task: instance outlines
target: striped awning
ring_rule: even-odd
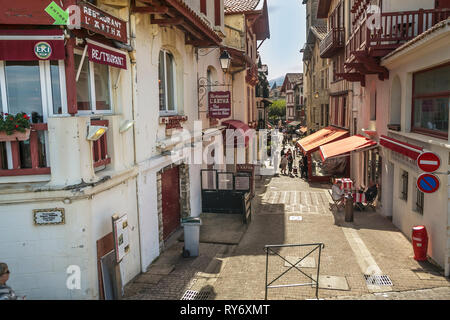
[[[356,135],[343,139],[324,145],[320,147],[320,153],[323,161],[326,161],[328,159],[338,157],[345,155],[349,156],[351,152],[364,151],[368,149],[377,145],[377,142],[367,138],[360,135]]]
[[[416,161],[419,156],[423,151],[422,147],[412,145],[392,138],[387,136],[382,135],[380,138],[380,145],[389,149],[393,151],[404,155]]]

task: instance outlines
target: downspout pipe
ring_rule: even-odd
[[[135,48],[136,48],[136,17],[132,14],[130,9],[129,17],[130,27],[130,45],[127,45],[116,42],[114,42],[117,47],[127,50],[130,54],[131,73],[132,97],[132,101],[131,105],[132,109],[132,119],[135,123],[137,117],[135,113],[137,100],[136,76],[137,72]],[[138,181],[140,178],[139,170],[135,181],[136,185],[136,204],[137,214],[139,241],[139,255],[141,268],[141,272],[145,272],[146,266],[143,266],[142,253],[141,233],[140,212],[141,212],[139,198],[139,185]],[[134,166],[138,165],[137,164],[136,137],[136,123],[133,127],[133,142]]]

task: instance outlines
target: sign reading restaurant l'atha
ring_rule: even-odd
[[[215,119],[223,119],[231,117],[231,95],[230,91],[217,91],[215,92],[209,92],[208,97],[209,117]]]

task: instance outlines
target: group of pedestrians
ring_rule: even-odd
[[[289,135],[286,131],[286,129],[283,129],[283,146],[280,156],[281,154],[280,168],[281,174],[292,177],[295,177],[299,175],[303,179],[308,179],[308,160],[306,156],[302,155],[297,145],[294,143],[294,147],[290,144],[294,141],[292,141],[292,135]]]
[[[285,147],[281,152],[281,161],[280,165],[281,173],[284,175],[291,175],[293,170],[293,167],[295,156],[290,148],[286,151]],[[285,171],[288,170],[288,173]]]
[[[300,169],[300,177],[307,180],[308,174],[308,161],[306,157],[300,154],[297,148],[292,148],[294,149],[284,147],[281,152],[281,157],[280,168],[281,174],[293,177],[297,176],[299,174],[298,169]],[[298,167],[296,164],[296,159],[298,159]]]

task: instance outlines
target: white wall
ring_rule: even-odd
[[[434,0],[394,0],[396,1],[388,0],[382,0],[382,6],[383,12],[394,12],[411,11],[415,11],[419,9],[419,8],[426,9],[433,9],[434,7]]]
[[[393,195],[393,221],[410,239],[411,235],[411,228],[415,225],[423,225],[427,227],[430,240],[428,254],[445,269],[447,277],[450,271],[449,263],[450,249],[449,232],[450,220],[448,203],[450,194],[448,190],[449,180],[447,174],[438,174],[441,184],[440,190],[433,194],[425,194],[424,216],[420,215],[413,210],[416,179],[421,173],[414,164],[409,166],[392,158],[391,151],[391,161],[395,164]],[[450,147],[448,147],[450,140],[445,140],[410,132],[411,128],[412,94],[413,73],[443,64],[450,61],[450,28],[447,26],[436,31],[424,39],[417,42],[408,48],[387,59],[381,63],[390,70],[389,86],[392,88],[393,79],[399,79],[401,87],[401,133],[390,132],[393,137],[424,148],[438,154],[442,161],[441,171],[445,172],[448,168]],[[400,177],[402,169],[409,171],[409,192],[410,196],[407,203],[399,199],[400,187]]]
[[[116,213],[120,215],[128,214],[130,229],[130,253],[125,257],[120,266],[124,285],[139,273],[139,250],[138,225],[137,221],[135,180],[131,179],[126,182],[101,193],[93,195],[92,199],[75,200],[70,204],[65,204],[61,201],[36,201],[19,204],[0,205],[0,219],[2,223],[0,227],[0,260],[8,264],[11,271],[11,276],[8,284],[15,290],[18,295],[26,295],[28,299],[98,299],[98,285],[96,241],[112,231],[111,216]],[[51,208],[65,208],[65,225],[43,226],[36,226],[33,222],[33,209],[48,209]],[[78,265],[81,269],[81,290],[68,290],[66,286],[67,275],[66,270],[71,265]]]

